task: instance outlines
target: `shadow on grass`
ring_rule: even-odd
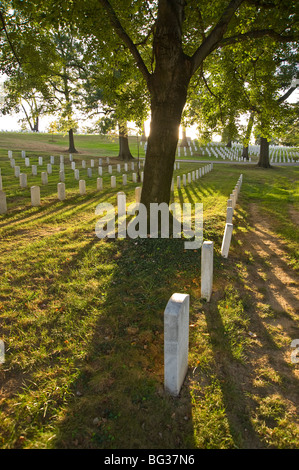
[[[92,256],[94,263],[102,264],[101,254],[97,250],[97,246],[107,247],[109,254],[106,261],[115,260],[102,302],[100,293],[85,306],[85,316],[91,311],[96,311],[96,319],[84,358],[76,364],[81,373],[73,386],[74,399],[68,403],[65,416],[59,426],[57,437],[50,444],[55,448],[166,449],[194,448],[191,403],[188,387],[184,387],[179,398],[170,397],[164,391],[163,346],[163,313],[169,298],[177,288],[176,271],[182,263],[187,264],[191,268],[192,255],[184,252],[182,242],[175,240],[145,240],[101,241],[94,240],[84,248],[84,256]]]

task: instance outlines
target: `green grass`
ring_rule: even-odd
[[[42,206],[31,208],[29,189],[20,189],[7,157],[7,151],[16,141],[4,133],[0,137],[0,163],[9,211],[0,217],[0,338],[4,340],[6,352],[4,364],[0,365],[0,447],[5,449],[28,448],[168,449],[225,448],[297,448],[299,443],[298,424],[295,410],[298,381],[296,366],[286,359],[291,339],[299,337],[297,319],[291,311],[278,312],[270,308],[265,299],[257,299],[246,276],[257,262],[251,246],[242,246],[251,230],[250,206],[254,203],[273,224],[277,240],[284,243],[289,271],[294,274],[298,261],[298,228],[290,217],[290,208],[298,211],[298,168],[282,167],[266,171],[247,165],[214,165],[213,171],[179,191],[175,188],[173,201],[204,202],[204,240],[214,240],[214,288],[211,302],[207,303],[200,298],[200,250],[185,250],[182,239],[120,239],[100,240],[95,235],[95,206],[103,201],[115,204],[117,191],[125,190],[128,203],[133,202],[135,185],[130,181],[124,189],[119,176],[117,189],[110,189],[110,174],[104,173],[104,191],[96,192],[96,174],[87,180],[87,194],[81,197],[70,167],[66,171],[67,199],[62,202],[57,200],[58,164],[49,178],[49,185],[41,187]],[[168,397],[163,388],[163,313],[168,300],[175,291],[191,295],[189,372],[179,398]],[[242,171],[244,180],[234,218],[234,235],[229,257],[226,261],[219,255],[225,221],[226,202]],[[97,138],[84,136],[80,144],[86,153],[74,156],[76,160],[116,154],[116,144],[101,141],[98,149]],[[36,163],[38,155],[59,155],[59,152],[33,150],[34,144],[51,136],[20,135],[32,163]],[[183,163],[175,175],[194,170],[201,165]],[[28,176],[28,186],[40,184],[40,167],[38,177]],[[22,163],[21,155],[15,151],[17,163]]]

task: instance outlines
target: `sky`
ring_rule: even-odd
[[[4,116],[0,114],[0,131],[21,131],[21,125],[19,119],[26,117],[23,112],[19,114],[6,115]],[[40,132],[47,132],[48,125],[56,118],[53,116],[41,116],[39,122],[39,128]],[[196,126],[192,126],[187,128],[187,137],[190,137],[192,140],[197,138]],[[299,101],[299,89],[297,88],[292,94],[288,100],[289,102],[294,103]],[[148,137],[150,126],[150,119],[148,119],[145,124],[145,132]],[[4,76],[0,77],[0,106],[1,104],[1,85],[5,78]],[[220,136],[214,134],[213,141],[220,141]],[[80,125],[84,126],[92,124],[88,123],[82,121]],[[134,124],[129,122],[129,127],[134,128]],[[181,130],[180,132],[180,138],[181,136]]]

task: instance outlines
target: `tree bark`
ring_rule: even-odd
[[[68,152],[71,153],[78,153],[78,152],[75,147],[74,140],[73,128],[72,130],[71,128],[68,132],[69,136],[69,147]]]
[[[37,116],[35,120],[33,128],[33,132],[39,132],[39,117]]]
[[[247,144],[247,146],[243,145],[242,153],[242,157],[246,159],[247,160],[249,160],[249,148]]]
[[[254,112],[251,112],[247,126],[244,143],[243,146],[242,157],[247,159],[248,161],[249,159],[249,154],[248,152],[249,142],[253,126],[254,120]]]
[[[148,84],[151,97],[151,123],[144,170],[144,179],[141,200],[149,212],[150,203],[169,203],[171,185],[175,156],[179,135],[179,130],[183,109],[186,103],[187,91],[191,76],[192,65],[190,59],[183,53],[181,40],[184,3],[179,1],[172,2],[166,0],[160,2],[153,47],[156,60],[155,71],[148,80]]]
[[[118,157],[119,159],[124,161],[133,160],[134,158],[131,153],[129,147],[127,127],[127,122],[123,122],[118,124],[119,128],[119,153]]]
[[[268,142],[267,138],[261,137],[260,142],[260,153],[259,157],[258,166],[264,168],[269,168],[271,167],[269,157],[269,140]]]

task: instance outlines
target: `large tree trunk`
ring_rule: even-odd
[[[258,166],[264,168],[269,168],[271,167],[269,157],[269,143],[267,139],[263,137],[261,137],[260,142],[260,155],[259,157]]]
[[[78,153],[78,152],[75,147],[74,140],[73,128],[72,130],[71,128],[68,132],[69,136],[69,147],[68,152],[71,153]]]
[[[169,204],[171,184],[176,151],[183,108],[186,102],[187,90],[192,72],[190,62],[183,53],[181,37],[182,33],[181,27],[183,18],[184,2],[177,2],[164,1],[159,3],[159,8],[153,47],[156,59],[155,71],[151,76],[148,84],[151,97],[151,126],[148,141],[144,171],[144,179],[141,200],[149,212],[150,203],[165,203]]]
[[[127,161],[129,160],[133,160],[134,158],[131,153],[129,147],[128,137],[127,126],[127,122],[123,122],[118,124],[119,130],[119,153],[118,158],[121,160]]]
[[[247,146],[243,145],[242,153],[242,157],[246,159],[247,160],[249,160],[249,148],[247,144]]]

